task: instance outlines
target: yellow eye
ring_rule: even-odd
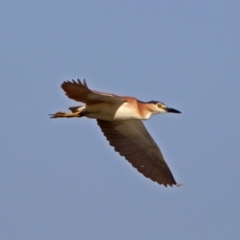
[[[158,108],[161,109],[165,109],[166,108],[165,104],[161,103],[157,103]]]
[[[158,108],[162,109],[163,108],[163,104],[159,103],[157,104]]]

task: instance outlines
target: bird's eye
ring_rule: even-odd
[[[157,104],[158,108],[162,109],[163,108],[163,104],[159,103]]]

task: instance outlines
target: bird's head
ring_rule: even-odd
[[[149,110],[152,111],[152,114],[163,113],[181,113],[181,112],[173,108],[167,107],[164,103],[155,101],[151,101],[147,103],[149,107]]]

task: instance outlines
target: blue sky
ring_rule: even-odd
[[[1,109],[0,160],[0,230],[2,239],[34,240],[97,239],[110,240],[153,239],[240,239],[239,221],[240,211],[239,203],[240,135],[239,119],[240,59],[240,5],[239,1],[55,1],[24,1],[2,1],[0,11],[0,50],[1,72],[0,105]],[[181,111],[181,115],[156,115],[144,123],[159,145],[178,183],[183,183],[181,187],[165,188],[143,177],[122,157],[117,154],[108,144],[94,120],[84,119],[49,119],[48,114],[58,112],[79,104],[67,98],[59,86],[65,79],[86,79],[90,88],[122,95],[132,95],[143,101],[157,100]]]

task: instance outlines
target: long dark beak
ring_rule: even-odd
[[[170,113],[181,113],[181,112],[175,109],[171,108],[166,108],[166,111]]]

